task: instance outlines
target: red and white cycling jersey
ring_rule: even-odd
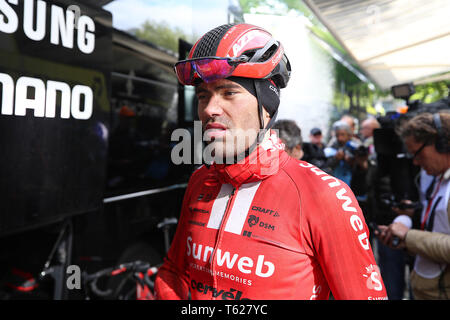
[[[156,294],[159,299],[229,299],[233,300],[250,299],[329,299],[330,289],[335,299],[386,299],[386,292],[369,241],[369,232],[356,199],[347,185],[310,164],[290,157],[274,143],[260,147],[248,157],[245,164],[203,166],[192,174],[184,199],[178,228],[168,254],[156,280]]]

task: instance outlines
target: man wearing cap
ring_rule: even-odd
[[[322,132],[320,128],[314,127],[316,128],[311,129],[310,132],[310,141],[311,143],[316,145],[323,149],[324,147],[324,145],[322,141]]]
[[[290,76],[290,65],[281,44],[262,28],[247,24],[227,24],[211,30],[197,41],[186,60],[178,62],[175,67],[178,79],[183,85],[194,85],[198,101],[198,114],[205,132],[204,137],[214,160],[198,168],[191,176],[184,198],[178,227],[170,249],[163,265],[159,270],[155,285],[156,296],[160,299],[216,299],[231,300],[254,299],[329,299],[330,290],[336,299],[386,299],[386,292],[368,240],[368,230],[356,200],[348,187],[343,183],[310,164],[288,156],[283,145],[271,128],[275,120],[279,103],[280,89],[286,87]]]
[[[304,155],[302,159],[303,160],[312,164],[318,167],[327,172],[331,172],[331,168],[327,168],[327,158],[325,155],[324,150],[325,146],[322,140],[322,132],[320,128],[316,127],[312,129],[311,128],[309,138],[310,142],[303,144]]]

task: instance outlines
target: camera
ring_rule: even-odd
[[[369,149],[363,145],[355,141],[351,140],[346,143],[344,147],[340,149],[344,151],[347,156],[353,157],[357,156],[358,157],[367,156],[369,153]]]
[[[397,201],[394,195],[390,193],[386,193],[380,195],[381,204],[386,208],[394,208],[392,207],[398,208],[402,210],[409,209],[418,210],[422,208],[422,206],[419,201],[409,203],[405,203],[400,201]]]
[[[362,157],[368,156],[369,154],[369,149],[363,145],[360,145],[354,152],[355,156]]]
[[[419,100],[409,101],[410,97],[415,93],[415,89],[413,83],[405,83],[407,84],[402,84],[391,87],[391,92],[394,97],[400,99],[404,99],[408,107],[408,110],[406,114],[407,118],[410,118],[420,113],[427,112],[432,113],[436,113],[444,109],[448,110],[450,107],[450,97],[444,98],[435,102],[426,104]]]
[[[374,130],[374,141],[375,151],[379,154],[400,158],[404,157],[408,157],[405,146],[396,133],[396,128],[406,121],[421,113],[428,112],[433,114],[443,110],[450,110],[450,97],[445,98],[435,102],[426,104],[419,100],[410,101],[410,97],[416,92],[412,83],[408,83],[394,86],[390,89],[395,98],[405,99],[408,108],[407,112],[403,114],[396,112],[389,112],[384,116],[376,118],[382,127]]]

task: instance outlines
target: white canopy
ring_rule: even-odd
[[[422,83],[432,79],[450,79],[450,1],[445,0],[303,0],[307,5],[348,52],[365,73],[381,88],[387,89],[394,85],[409,82]]]

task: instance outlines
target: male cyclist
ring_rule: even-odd
[[[275,133],[270,129],[275,120],[279,102],[279,91],[286,86],[290,77],[290,64],[280,43],[262,28],[247,24],[230,24],[218,27],[208,32],[195,43],[187,59],[174,65],[178,78],[183,85],[194,85],[199,103],[198,114],[205,131],[205,141],[215,160],[195,171],[191,177],[184,197],[179,224],[169,252],[156,280],[156,294],[159,299],[328,299],[331,291],[336,299],[385,299],[386,293],[369,242],[369,233],[357,201],[347,185],[310,164],[289,157]]]

